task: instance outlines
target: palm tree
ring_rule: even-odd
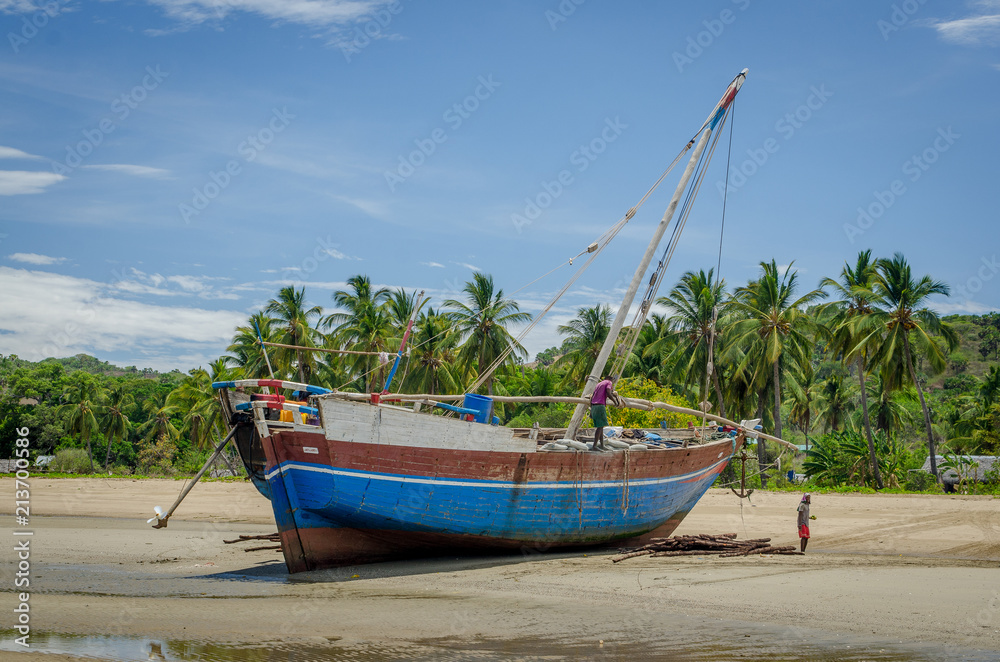
[[[556,366],[568,365],[566,376],[567,381],[582,387],[594,364],[606,339],[613,320],[613,313],[608,305],[602,304],[594,307],[579,308],[577,316],[566,325],[560,325],[557,330],[561,334],[568,336],[563,345],[568,351],[555,362]]]
[[[149,419],[136,431],[144,435],[144,440],[149,441],[165,437],[171,440],[177,439],[180,433],[170,419],[181,410],[179,406],[167,402],[168,396],[162,393],[156,393],[143,402],[142,409]]]
[[[893,259],[878,259],[874,288],[876,309],[870,316],[871,322],[864,325],[867,335],[859,341],[869,346],[877,346],[875,359],[890,369],[891,387],[903,386],[907,377],[916,387],[922,410],[927,434],[932,474],[938,479],[935,443],[930,415],[913,363],[913,348],[919,349],[928,362],[933,372],[942,372],[947,366],[946,356],[930,334],[934,333],[943,337],[951,351],[958,346],[957,333],[924,304],[931,295],[949,295],[950,289],[946,283],[932,280],[927,274],[917,281],[913,278],[910,266],[901,253],[895,253]],[[905,367],[905,375],[899,366]]]
[[[111,448],[115,438],[123,439],[132,425],[127,414],[134,404],[134,398],[124,385],[119,383],[115,385],[109,390],[106,403],[102,408],[102,423],[105,435],[108,439],[104,469],[107,471],[110,463]]]
[[[796,426],[806,436],[806,447],[808,452],[809,440],[809,433],[811,429],[813,411],[816,404],[819,387],[811,363],[803,368],[801,379],[791,381],[791,405],[789,413],[789,422]]]
[[[903,402],[914,403],[918,401],[914,388],[909,386],[894,390],[888,387],[891,380],[885,376],[886,369],[872,374],[870,379],[866,381],[868,396],[871,402],[870,413],[873,423],[873,427],[876,432],[881,431],[885,433],[887,439],[891,437],[894,432],[901,431],[908,423],[912,422],[912,416]]]
[[[506,298],[502,289],[496,290],[492,276],[477,272],[473,276],[473,280],[466,283],[462,290],[468,295],[464,302],[450,299],[444,302],[444,307],[451,309],[448,316],[456,325],[463,343],[458,355],[467,375],[474,367],[481,377],[502,354],[511,350],[502,363],[513,363],[516,357],[524,357],[528,354],[510,333],[507,327],[526,322],[532,318],[529,313],[521,312],[516,301]],[[485,378],[487,393],[493,395],[493,375],[491,371]]]
[[[845,383],[842,375],[832,374],[820,384],[817,416],[824,421],[826,429],[837,432],[855,406],[851,390]],[[877,466],[873,466],[873,471],[878,474]]]
[[[417,292],[408,292],[402,288],[397,288],[390,291],[385,304],[393,325],[395,332],[401,337],[405,330],[412,315],[417,307],[416,296],[417,298]],[[424,298],[421,302],[419,308],[422,308],[430,298]]]
[[[725,280],[713,284],[714,269],[710,269],[707,273],[702,270],[698,272],[689,271],[684,274],[668,295],[657,300],[658,304],[667,307],[673,314],[666,320],[678,337],[677,345],[664,359],[667,364],[673,365],[677,377],[683,376],[685,387],[697,381],[699,392],[699,401],[704,402],[708,400],[707,384],[709,356],[709,346],[714,335],[714,364],[721,355],[720,335],[716,329],[718,314],[725,292]],[[717,369],[712,370],[711,379],[721,416],[727,416]]]
[[[297,290],[292,286],[286,286],[279,291],[278,296],[267,303],[264,310],[278,326],[278,338],[280,343],[301,347],[315,347],[315,340],[320,333],[313,325],[313,318],[319,319],[322,315],[322,310],[319,306],[305,307],[305,288]],[[296,349],[278,348],[275,354],[280,364],[290,367],[294,358],[300,383],[307,383],[315,367],[315,360],[311,353]]]
[[[983,405],[984,410],[996,401],[1000,395],[1000,366],[992,365],[980,384],[979,394]]]
[[[332,296],[335,304],[346,312],[335,312],[322,320],[324,328],[333,328],[332,338],[335,344],[349,350],[374,353],[387,352],[390,348],[393,332],[393,321],[385,304],[391,293],[387,288],[373,289],[370,279],[362,274],[348,278],[347,284],[350,289],[335,291]],[[374,392],[384,370],[376,367],[376,357],[368,354],[361,354],[349,359],[355,372],[368,392]]]
[[[569,391],[564,389],[576,389],[566,385],[565,379],[559,376],[554,368],[539,365],[534,368],[523,366],[509,372],[505,381],[506,391],[510,395],[539,397],[544,396],[569,395]],[[521,418],[525,416],[534,417],[559,407],[559,405],[536,403],[521,403],[509,406],[516,410],[511,418]]]
[[[746,347],[741,361],[736,367],[736,372],[752,372],[758,376],[751,382],[760,385],[762,395],[766,381],[762,372],[770,369],[773,392],[774,435],[780,437],[782,432],[781,411],[781,389],[780,370],[782,363],[803,365],[809,362],[813,343],[807,332],[816,330],[816,322],[805,312],[804,307],[824,297],[825,293],[818,288],[794,299],[797,283],[797,273],[788,266],[782,274],[773,258],[770,263],[762,262],[760,278],[737,290],[728,305],[737,315],[725,331],[729,342],[735,346]],[[763,452],[763,440],[758,439],[758,453]]]
[[[217,430],[216,424],[221,415],[217,393],[212,387],[212,376],[201,367],[191,370],[178,387],[167,396],[166,404],[173,406],[177,412],[183,412],[183,431],[186,431],[195,447],[202,449],[211,444],[213,430]]]
[[[461,387],[460,377],[456,362],[457,337],[448,318],[428,308],[417,321],[414,328],[410,355],[408,360],[412,366],[403,381],[403,391],[432,394],[452,392],[457,392]]]
[[[252,314],[246,325],[237,327],[236,334],[227,349],[232,355],[223,357],[228,364],[232,364],[241,369],[243,378],[253,379],[266,378],[270,377],[265,357],[266,347],[260,345],[258,337],[258,329],[264,341],[271,342],[276,341],[272,327],[272,319],[262,311]]]
[[[884,487],[876,454],[876,450],[869,417],[865,379],[867,370],[868,346],[860,342],[866,335],[858,332],[867,317],[873,312],[872,303],[876,299],[873,289],[876,276],[876,263],[872,259],[870,249],[859,253],[854,267],[845,262],[839,282],[825,277],[821,282],[821,287],[831,287],[840,299],[832,305],[839,306],[834,322],[834,329],[830,346],[842,356],[845,363],[854,357],[859,378],[862,409],[862,420],[869,449],[869,458],[878,490]]]
[[[60,416],[65,415],[67,432],[78,435],[86,442],[91,474],[94,470],[91,444],[90,440],[92,435],[99,430],[99,426],[96,414],[100,409],[100,402],[105,394],[94,380],[88,376],[83,376],[75,380],[64,392],[66,403],[59,407],[58,412]]]
[[[677,336],[671,332],[667,319],[662,314],[653,313],[644,324],[637,339],[635,347],[622,372],[622,377],[639,376],[651,379],[659,385],[663,386],[670,385],[669,373],[667,369],[668,365],[662,357],[669,354],[677,344]]]

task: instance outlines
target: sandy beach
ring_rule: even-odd
[[[31,484],[31,621],[33,646],[15,659],[274,659],[275,650],[301,654],[300,659],[553,659],[594,656],[604,659],[632,659],[672,654],[667,659],[882,659],[886,660],[997,659],[1000,648],[1000,500],[989,497],[885,495],[814,495],[813,537],[806,556],[637,558],[613,565],[610,552],[437,559],[379,564],[288,575],[277,550],[243,551],[249,544],[223,544],[241,534],[263,534],[275,531],[269,504],[247,483],[207,483],[197,486],[163,530],[146,525],[154,505],[170,506],[184,484],[176,480],[32,479]],[[777,544],[795,544],[795,493],[756,493],[748,504],[727,491],[711,490],[676,533],[737,533],[740,538],[772,537]],[[14,553],[4,554],[5,614],[15,606]],[[14,658],[10,619],[8,615],[0,659]],[[9,533],[14,527],[12,506],[5,506],[0,521]],[[13,496],[14,480],[1,479],[0,488]]]

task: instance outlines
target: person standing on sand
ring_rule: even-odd
[[[604,444],[603,430],[608,424],[606,409],[607,400],[610,395],[614,395],[613,383],[611,379],[605,378],[598,383],[591,397],[591,417],[595,426],[595,432],[593,446],[594,451],[608,449]]]
[[[810,508],[811,498],[809,493],[805,493],[803,496],[797,509],[797,522],[800,540],[800,551],[804,553],[806,549],[810,535],[809,527],[810,515]]]

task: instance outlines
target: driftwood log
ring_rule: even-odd
[[[711,554],[716,552],[723,558],[761,554],[802,555],[794,546],[775,547],[770,544],[770,538],[753,539],[738,541],[735,533],[711,535],[703,534],[665,538],[654,538],[647,544],[641,547],[629,550],[611,560],[615,563],[640,556],[665,557]]]
[[[254,541],[266,541],[274,543],[280,543],[280,534],[276,532],[271,534],[257,535],[241,535],[236,539],[222,541],[226,544]],[[258,546],[245,548],[244,551],[249,552],[267,550],[277,550],[281,549],[281,544],[274,546]]]
[[[222,541],[226,544],[230,544],[255,540],[267,540],[273,542],[280,542],[280,536],[278,532],[270,534],[256,535],[241,535],[236,539]]]

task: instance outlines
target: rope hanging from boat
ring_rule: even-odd
[[[623,484],[623,501],[622,510],[623,514],[627,514],[629,507],[629,482],[630,460],[630,449],[624,449]]]
[[[729,113],[728,107],[721,120],[720,130],[714,133],[709,147],[702,155],[696,168],[693,184],[688,190],[678,218],[656,269],[650,279],[647,289],[631,323],[617,349],[615,359],[610,374],[620,377],[634,349],[677,246],[684,228],[693,208],[693,203],[698,194]]]
[[[386,352],[375,352],[348,350],[334,349],[314,347],[309,347],[284,344],[266,341],[260,341],[259,344],[269,346],[307,351],[313,351],[327,353],[355,355],[367,355],[376,356]]]

